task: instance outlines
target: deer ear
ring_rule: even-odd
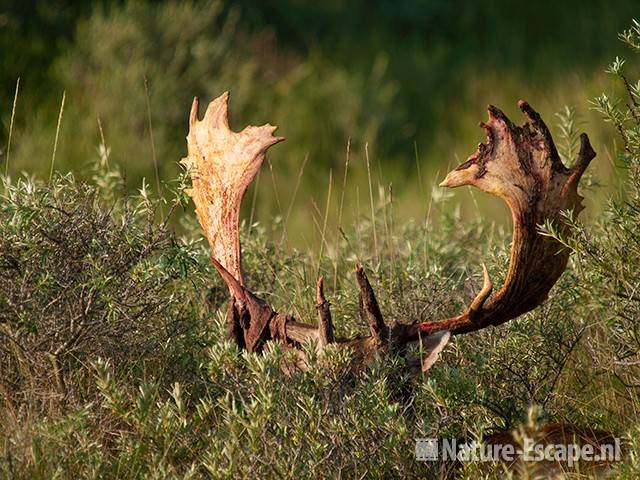
[[[438,358],[440,354],[449,341],[451,336],[450,331],[440,331],[429,335],[422,341],[422,346],[425,356],[422,360],[422,371],[425,372],[431,368]]]

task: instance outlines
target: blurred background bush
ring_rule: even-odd
[[[524,97],[554,126],[556,113],[566,106],[575,107],[576,121],[589,132],[600,154],[600,182],[609,183],[611,132],[605,129],[586,101],[606,88],[604,68],[624,48],[614,39],[634,14],[634,0],[580,2],[576,0],[531,2],[410,0],[398,3],[389,0],[304,2],[300,0],[179,2],[22,0],[5,2],[0,9],[0,101],[2,168],[6,167],[8,138],[17,78],[21,79],[11,139],[9,171],[16,174],[22,171],[46,177],[49,171],[62,95],[66,93],[55,162],[57,170],[72,171],[81,178],[100,154],[96,148],[103,143],[110,149],[110,159],[122,168],[128,189],[139,188],[143,177],[153,186],[176,177],[179,159],[184,155],[188,112],[194,94],[207,101],[230,89],[232,128],[269,122],[278,126],[288,141],[272,150],[270,174],[265,168],[252,218],[265,220],[286,215],[291,242],[317,244],[319,233],[310,234],[309,212],[315,212],[320,224],[329,181],[334,181],[332,209],[348,205],[343,218],[350,222],[358,213],[353,205],[369,202],[364,146],[368,143],[373,191],[392,192],[397,211],[418,218],[426,215],[431,188],[447,168],[467,158],[483,135],[477,127],[489,102],[498,105],[520,122],[515,102]],[[504,216],[500,205],[482,197],[474,201],[463,192],[465,215]],[[350,147],[349,179],[344,202],[340,200],[348,143]],[[344,215],[331,210],[330,223]],[[300,176],[300,189],[293,188]]]

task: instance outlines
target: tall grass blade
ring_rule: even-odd
[[[12,134],[15,116],[15,115],[20,83],[20,77],[18,77],[16,84],[11,116],[10,123],[8,138],[6,159],[5,168],[5,176],[8,176],[9,170],[10,153],[11,145]]]
[[[61,102],[57,124],[56,130],[53,150],[50,168],[49,182],[51,182],[53,175],[55,160],[56,155],[60,129],[63,115],[66,97],[66,91],[63,91],[63,94]]]

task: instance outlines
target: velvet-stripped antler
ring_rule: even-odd
[[[499,325],[531,310],[542,303],[566,267],[570,252],[554,239],[538,233],[537,226],[550,220],[562,227],[560,211],[572,211],[576,215],[583,210],[582,198],[577,191],[579,181],[595,154],[585,133],[580,136],[581,146],[578,157],[571,169],[563,165],[549,131],[539,114],[523,101],[519,101],[518,106],[530,121],[521,127],[514,125],[503,112],[493,106],[488,107],[489,121],[480,124],[487,134],[487,144],[479,144],[477,152],[464,163],[448,174],[441,186],[450,188],[465,185],[471,185],[501,198],[506,202],[512,212],[513,236],[509,267],[504,286],[487,304],[480,297],[475,308],[470,308],[463,314],[438,324],[428,323],[420,325],[421,332],[427,333],[444,328],[455,334],[470,332],[492,325]],[[485,292],[490,284],[485,270]]]
[[[196,98],[191,112],[188,142],[189,156],[183,161],[192,168],[193,188],[191,192],[199,219],[211,246],[213,263],[228,286],[232,297],[228,314],[230,332],[240,346],[252,351],[260,350],[265,342],[271,340],[294,346],[315,339],[321,346],[331,342],[354,349],[358,357],[364,360],[379,351],[388,350],[403,354],[406,344],[423,339],[427,356],[423,361],[423,370],[432,364],[450,336],[501,324],[533,309],[545,300],[551,288],[566,267],[569,254],[555,239],[538,234],[537,226],[547,221],[557,222],[562,229],[560,212],[571,209],[577,215],[583,208],[577,190],[579,180],[595,154],[585,133],[581,137],[581,149],[573,168],[563,166],[548,129],[538,114],[525,102],[519,102],[519,107],[530,120],[523,126],[515,126],[497,107],[489,106],[489,121],[480,124],[487,134],[487,141],[464,163],[448,174],[441,187],[473,185],[504,200],[512,211],[513,235],[509,268],[503,287],[490,299],[493,286],[485,267],[483,287],[463,314],[445,320],[416,323],[410,325],[384,321],[372,288],[363,269],[357,265],[356,275],[360,290],[360,303],[369,324],[371,336],[355,339],[334,339],[329,305],[324,296],[322,278],[317,284],[317,306],[320,321],[317,327],[298,322],[290,316],[275,313],[268,304],[249,291],[243,282],[238,228],[240,204],[244,193],[263,160],[267,149],[283,139],[272,135],[274,126],[248,127],[240,133],[234,133],[228,128],[227,113],[228,93],[210,103],[203,121],[197,119],[198,102]]]
[[[270,310],[266,304],[244,289],[239,232],[239,217],[242,198],[261,166],[268,148],[285,139],[272,135],[277,128],[268,124],[258,127],[250,126],[238,133],[231,131],[228,122],[228,103],[229,93],[225,92],[209,104],[202,120],[198,119],[199,101],[194,97],[189,120],[189,133],[187,137],[188,155],[182,161],[190,173],[193,187],[188,191],[196,206],[196,214],[208,240],[212,253],[212,261],[228,285],[232,300],[229,307],[228,324],[230,333],[240,345],[252,351],[258,348],[257,342],[271,317]]]

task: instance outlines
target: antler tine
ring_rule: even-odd
[[[367,318],[372,337],[379,346],[383,346],[387,343],[388,335],[388,330],[379,307],[374,291],[362,266],[357,265],[356,270],[356,276],[359,286],[361,303]]]
[[[493,289],[493,284],[489,275],[489,273],[485,263],[483,261],[482,265],[483,269],[483,286],[480,292],[476,296],[473,301],[470,305],[467,312],[470,318],[476,317],[477,313],[482,307],[491,294]]]
[[[334,330],[330,308],[330,304],[326,299],[324,293],[324,280],[322,276],[317,280],[316,291],[316,307],[319,316],[318,335],[320,346],[323,347],[334,341]]]

